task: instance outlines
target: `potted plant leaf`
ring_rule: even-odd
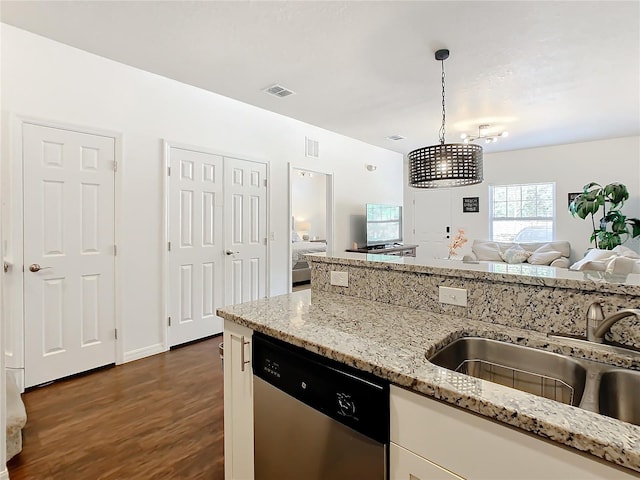
[[[591,216],[593,231],[589,241],[595,243],[595,247],[604,250],[610,250],[623,243],[628,239],[640,236],[640,220],[636,218],[628,218],[620,210],[629,196],[626,186],[620,183],[612,183],[602,186],[594,181],[583,187],[583,191],[570,203],[569,208],[572,215],[585,220],[587,216]],[[596,223],[595,217],[599,212],[602,208],[602,215]]]

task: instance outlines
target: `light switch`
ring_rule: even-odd
[[[439,286],[439,299],[440,303],[462,306],[467,306],[467,290],[465,289],[449,287]]]

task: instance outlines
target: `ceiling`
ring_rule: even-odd
[[[441,119],[441,64],[434,59],[434,50],[447,47],[452,53],[446,64],[446,141],[455,144],[462,132],[476,133],[479,124],[491,124],[493,131],[509,130],[509,136],[485,147],[486,153],[627,136],[640,135],[640,1],[585,2],[581,1],[231,1],[1,1],[0,16],[3,22],[105,57],[217,93],[373,144],[404,153],[421,146],[437,143]],[[266,94],[263,90],[276,82],[297,93],[282,99]],[[397,134],[406,138],[396,142],[385,137]]]

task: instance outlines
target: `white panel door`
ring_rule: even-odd
[[[115,362],[114,265],[114,182],[115,138],[29,124],[23,125],[24,207],[24,262],[25,386],[31,386]]]
[[[266,275],[267,213],[266,164],[225,157],[225,212],[226,282],[226,304],[234,304],[266,297]]]
[[[223,212],[223,160],[220,156],[181,148],[171,147],[169,151],[170,174],[169,191],[169,239],[171,247],[169,254],[169,315],[171,319],[169,330],[169,345],[173,346],[220,333],[223,329],[222,319],[216,315],[216,309],[224,304],[224,261],[222,216]]]
[[[417,255],[423,259],[446,258],[448,254],[448,247],[451,235],[451,189],[426,189],[415,191],[414,217],[415,243],[418,244]]]

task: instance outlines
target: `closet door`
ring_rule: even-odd
[[[225,157],[225,229],[226,279],[225,283],[227,288],[226,304],[234,304],[266,297],[267,257],[267,199],[266,164],[238,159]]]
[[[223,326],[222,319],[216,315],[216,309],[224,304],[223,195],[223,158],[217,155],[183,148],[169,147],[169,192],[168,207],[169,217],[168,306],[169,320],[168,343],[173,346],[220,333]]]

